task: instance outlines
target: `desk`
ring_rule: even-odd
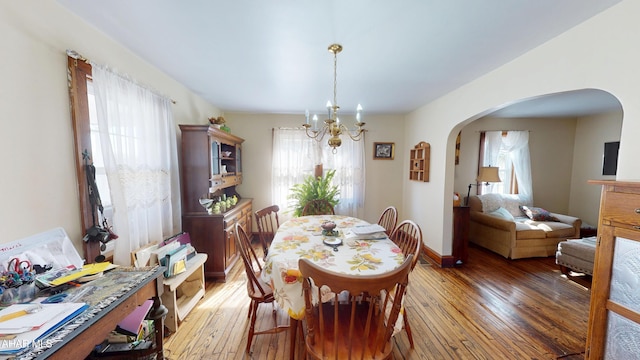
[[[157,267],[149,271],[134,271],[140,274],[128,288],[124,286],[122,293],[113,292],[107,296],[118,297],[106,305],[107,301],[99,301],[100,296],[104,300],[105,296],[97,294],[89,298],[90,308],[69,323],[79,325],[69,332],[69,328],[64,327],[52,333],[47,339],[53,338],[52,344],[49,348],[32,351],[33,355],[25,358],[48,359],[85,359],[93,350],[116,326],[119,322],[145,301],[152,298],[157,299],[162,290],[162,281],[157,279],[162,276],[164,268]],[[163,331],[162,318],[155,320],[156,329],[161,330],[156,332],[157,353],[162,354]],[[104,278],[117,276],[117,269],[105,274]],[[153,311],[161,305],[160,301],[155,301]],[[88,286],[91,282],[82,286]]]
[[[369,224],[365,221],[356,218],[337,215],[320,215],[294,218],[282,224],[279,228],[269,249],[261,279],[270,285],[274,291],[274,296],[280,307],[286,311],[293,320],[303,319],[305,307],[298,265],[298,258],[307,258],[329,270],[354,275],[376,275],[395,269],[403,263],[404,256],[399,248],[388,238],[380,240],[360,240],[345,238],[345,234],[354,226]],[[324,221],[332,221],[336,223],[336,228],[343,243],[336,251],[323,243],[323,239],[333,239],[323,235],[320,226]]]

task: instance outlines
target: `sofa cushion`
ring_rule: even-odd
[[[531,239],[542,239],[546,237],[545,231],[539,228],[533,224],[529,224],[525,222],[516,220],[516,240]]]
[[[518,194],[506,194],[490,193],[477,196],[480,201],[482,205],[482,212],[486,213],[490,213],[496,211],[501,207],[505,209],[513,216],[521,216],[521,211],[518,207],[523,203]]]
[[[596,241],[596,237],[591,237],[589,238],[584,238],[580,239],[563,241],[558,244],[558,251],[564,254],[573,256],[574,257],[586,260],[592,263],[594,262],[595,255]]]
[[[498,209],[487,214],[498,217],[507,220],[514,221],[514,217],[513,216],[509,211],[502,207],[499,207]]]
[[[491,194],[487,194],[479,195],[478,198],[482,204],[482,212],[486,213],[490,213],[495,211],[503,205],[503,200],[501,194],[489,193]]]
[[[548,211],[544,209],[537,207],[533,207],[527,206],[521,205],[523,206],[519,206],[520,210],[530,219],[536,221],[560,221],[555,217]]]
[[[530,239],[529,236],[533,236],[532,230],[534,229],[540,231],[544,234],[542,237],[540,233],[537,233],[539,238],[547,237],[548,238],[571,238],[575,236],[575,229],[571,225],[560,222],[552,221],[536,221],[525,218],[521,218],[523,219],[516,223],[516,239]],[[529,234],[520,234],[521,229],[524,231],[529,231]]]
[[[520,209],[520,205],[523,205],[523,202],[519,195],[515,194],[502,194],[503,200],[503,207],[509,211],[514,217],[522,216],[522,212]]]

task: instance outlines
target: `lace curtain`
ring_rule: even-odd
[[[361,217],[363,213],[364,201],[365,173],[364,140],[356,141],[343,137],[343,141],[335,155],[325,141],[318,142],[306,136],[304,129],[287,129],[279,128],[273,130],[272,183],[272,202],[285,210],[282,217],[286,220],[292,216],[286,213],[289,209],[287,197],[292,186],[303,181],[306,176],[313,175],[315,166],[322,163],[324,171],[335,169],[336,173],[332,182],[340,188],[340,201],[335,210],[338,214]]]
[[[484,156],[482,166],[499,166],[502,183],[491,183],[487,187],[485,192],[490,193],[502,192],[507,194],[512,187],[510,174],[513,172],[517,180],[519,197],[526,203],[532,204],[533,198],[530,158],[528,141],[529,135],[529,131],[508,131],[504,137],[501,131],[487,131],[485,134],[485,141]],[[502,162],[499,157],[503,154],[506,155]]]
[[[114,211],[113,224],[119,237],[115,242],[114,263],[124,265],[130,265],[130,252],[153,241],[158,241],[174,234],[179,227],[180,212],[178,195],[179,190],[177,150],[175,129],[172,116],[170,100],[99,64],[92,64],[93,88],[94,86],[98,125],[108,182]]]

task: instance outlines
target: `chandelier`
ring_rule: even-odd
[[[363,136],[365,129],[363,129],[364,123],[361,118],[362,106],[358,104],[356,110],[356,120],[355,124],[356,128],[353,132],[340,122],[338,115],[339,105],[338,107],[336,94],[337,84],[337,54],[341,52],[343,48],[340,44],[333,44],[328,47],[329,52],[333,53],[334,59],[334,72],[333,95],[333,104],[329,100],[326,105],[328,116],[321,128],[318,127],[318,117],[315,113],[310,121],[308,109],[305,114],[306,121],[303,125],[307,136],[321,142],[325,135],[329,135],[328,143],[332,148],[333,153],[337,153],[337,147],[341,146],[342,141],[340,137],[343,134],[347,134],[353,141],[359,141]]]

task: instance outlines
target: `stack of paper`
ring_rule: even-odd
[[[97,263],[87,264],[82,267],[82,269],[71,272],[63,276],[50,281],[49,280],[49,284],[53,286],[58,286],[66,283],[80,278],[87,275],[91,275],[99,273],[107,270],[113,265],[109,262],[103,262],[101,263]]]
[[[362,225],[354,226],[351,230],[354,234],[359,235],[364,235],[382,232],[385,232],[385,228],[378,224],[371,224],[369,225]]]
[[[14,304],[0,311],[0,318],[10,319],[0,322],[0,344],[0,355],[7,355],[14,354],[36,344],[47,335],[60,327],[84,311],[89,306],[84,303],[66,303],[44,304],[31,304]],[[22,314],[18,317],[13,317],[16,312]]]
[[[377,224],[372,224],[368,225],[361,225],[352,227],[344,236],[349,239],[370,240],[378,240],[387,238],[384,227]]]

